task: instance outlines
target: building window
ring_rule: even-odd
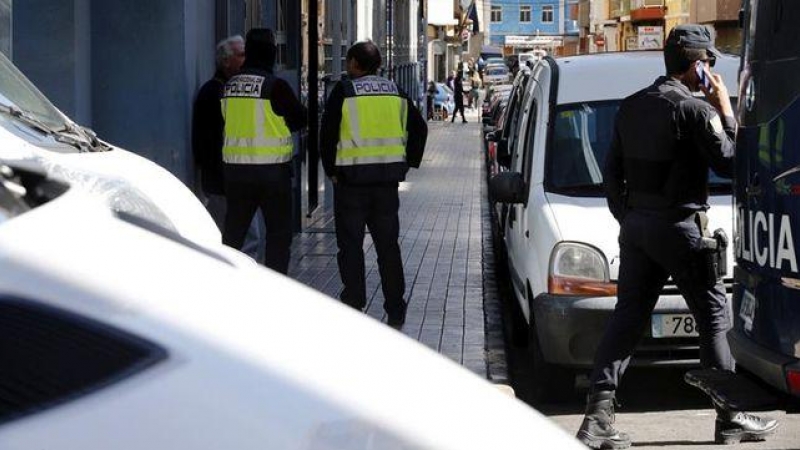
[[[522,23],[530,23],[531,21],[531,6],[520,6],[520,14],[519,21]]]
[[[553,23],[554,19],[553,14],[554,16],[554,10],[553,6],[549,5],[547,5],[542,7],[542,11],[541,22],[544,23]]]
[[[502,6],[491,5],[491,22],[493,23],[497,23],[502,22]]]

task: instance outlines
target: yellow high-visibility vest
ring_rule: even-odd
[[[340,128],[340,139],[337,149],[336,166],[352,166],[366,164],[406,162],[405,150],[407,139],[406,123],[407,117],[407,101],[400,96],[395,83],[385,78],[374,76],[367,76],[350,81],[352,89],[345,89],[346,95],[342,108],[342,118]]]
[[[292,142],[291,133],[282,117],[275,114],[269,99],[261,98],[261,90],[266,77],[256,75],[238,75],[230,80],[225,86],[225,94],[222,100],[222,113],[225,120],[224,132],[223,159],[224,163],[243,164],[279,164],[289,162],[292,157]]]

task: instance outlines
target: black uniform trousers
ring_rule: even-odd
[[[225,183],[227,206],[223,236],[223,243],[237,249],[241,249],[256,210],[261,209],[266,225],[265,266],[283,274],[287,274],[290,257],[290,250],[292,239],[292,223],[291,219],[292,205],[291,178],[290,171],[280,176],[270,178],[243,177],[237,178],[226,173]]]
[[[398,183],[385,185],[370,185],[364,186],[340,184],[335,185],[334,199],[336,234],[339,251],[337,257],[340,274],[344,287],[340,297],[344,303],[362,311],[366,304],[365,267],[363,244],[365,233],[365,225],[370,231],[377,255],[377,259],[384,298],[384,308],[388,315],[395,316],[405,314],[405,304],[403,297],[405,289],[405,283],[399,242],[399,206]]]
[[[723,285],[718,282],[714,284],[704,281],[701,233],[692,215],[682,220],[669,219],[662,215],[648,211],[631,210],[623,219],[619,238],[621,263],[618,282],[618,301],[595,356],[594,369],[591,376],[591,388],[594,392],[616,389],[636,346],[650,325],[652,312],[664,286],[670,276],[684,298],[695,319],[699,333],[701,365],[705,368],[734,370],[734,363],[726,337],[732,323]]]

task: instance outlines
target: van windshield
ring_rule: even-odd
[[[606,156],[610,148],[614,130],[615,117],[621,101],[612,101],[590,102],[558,106],[556,110],[552,139],[547,151],[545,177],[545,187],[550,192],[574,196],[604,196],[602,172]],[[719,177],[710,171],[709,188],[713,194],[730,194],[730,180]]]
[[[50,102],[4,55],[0,52],[0,105],[16,109],[55,130],[61,130],[69,128],[65,118]]]

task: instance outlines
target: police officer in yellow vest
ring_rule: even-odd
[[[292,236],[291,221],[291,188],[293,145],[291,133],[304,127],[307,121],[306,112],[287,83],[273,74],[276,52],[275,37],[270,29],[253,29],[247,34],[245,46],[245,60],[241,72],[226,83],[222,103],[223,116],[225,121],[223,151],[225,190],[228,203],[222,242],[234,248],[241,249],[249,226],[256,211],[260,208],[267,226],[265,266],[282,273],[287,274]]]
[[[409,98],[398,90],[394,82],[376,75],[381,63],[381,55],[374,42],[358,42],[348,50],[346,60],[348,78],[339,82],[333,89],[326,104],[322,122],[320,151],[324,169],[334,185],[334,209],[338,251],[338,265],[344,288],[340,296],[344,303],[360,310],[366,305],[365,270],[363,248],[365,226],[369,228],[375,246],[384,297],[384,308],[387,313],[389,325],[399,328],[405,321],[407,303],[403,299],[405,284],[399,243],[399,204],[398,187],[410,167],[418,168],[421,162],[427,136],[426,122]]]

